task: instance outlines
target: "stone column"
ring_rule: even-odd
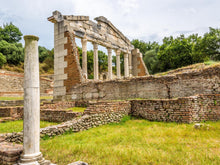
[[[21,159],[20,164],[29,164],[31,161],[31,165],[38,165],[38,159],[39,161],[42,157],[40,150],[40,99],[39,76],[39,65],[38,46],[38,42],[39,38],[35,36],[30,35],[26,35],[25,37],[24,35],[25,45],[25,49],[24,72],[24,118],[23,129],[24,133],[23,138],[23,148],[24,148],[22,156],[21,154]]]
[[[129,67],[128,64],[129,66],[128,61],[128,55],[126,52],[124,55],[124,75],[125,77],[129,77]]]
[[[110,48],[106,49],[108,50],[108,79],[111,80],[112,78],[112,49]]]
[[[98,80],[99,78],[98,74],[99,75],[98,60],[98,44],[97,43],[93,43],[94,55],[93,61],[94,61],[93,69],[94,71],[94,80]]]
[[[128,76],[132,76],[132,55],[130,51],[128,55],[128,59],[129,63],[128,61],[129,65],[129,71],[130,75]]]
[[[82,46],[82,68],[83,76],[84,74],[87,80],[87,40],[88,39],[84,38],[81,40]]]
[[[121,78],[121,74],[120,63],[120,52],[121,54],[120,50],[116,50],[115,53],[116,51],[116,66],[117,74],[117,78]]]

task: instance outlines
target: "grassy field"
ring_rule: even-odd
[[[23,130],[23,121],[21,120],[17,121],[13,121],[2,123],[0,123],[0,133],[6,133],[19,132]],[[42,121],[40,123],[40,127],[42,128],[52,125],[56,125],[57,123]]]
[[[83,111],[87,108],[85,107],[71,107],[73,108],[69,108],[65,110],[72,110],[74,112],[85,112]]]
[[[209,122],[205,124],[206,126],[199,130],[194,129],[192,124],[162,123],[164,122],[151,122],[144,120],[133,119],[120,124],[112,124],[90,129],[82,132],[54,137],[54,138],[46,140],[41,140],[41,150],[46,158],[60,165],[64,165],[79,160],[87,162],[92,165],[166,165],[170,164],[175,165],[220,165],[220,122]]]
[[[23,100],[23,97],[0,97],[0,100]],[[41,96],[40,99],[53,99],[53,96]]]

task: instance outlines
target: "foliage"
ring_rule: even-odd
[[[20,41],[21,39],[22,34],[18,27],[17,27],[11,23],[9,24],[4,24],[3,27],[0,27],[0,41],[3,40],[4,40],[9,43],[16,43]]]
[[[22,62],[24,61],[24,50],[21,43],[8,43],[7,41],[3,40],[1,40],[0,43],[0,53],[2,53],[6,58],[8,64],[12,64],[17,65]]]
[[[205,129],[197,130],[193,129],[193,124],[179,124],[175,123],[153,122],[142,120],[129,120],[122,124],[116,124],[106,125],[80,132],[55,137],[41,142],[41,150],[46,159],[50,160],[54,163],[59,164],[68,164],[76,160],[80,160],[92,164],[102,165],[105,164],[112,164],[113,161],[116,165],[129,164],[174,164],[184,165],[187,164],[211,164],[216,165],[220,164],[219,151],[220,145],[219,141],[220,137],[220,122],[208,122],[209,126],[209,130]]]
[[[1,53],[0,54],[0,69],[3,65],[3,63],[4,65],[7,61],[5,56]]]

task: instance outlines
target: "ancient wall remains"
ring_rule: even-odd
[[[120,79],[121,77],[120,60],[120,53],[124,53],[124,77],[128,77],[133,75],[138,76],[143,76],[148,74],[147,69],[143,61],[141,53],[136,51],[132,52],[134,48],[130,41],[106,18],[102,16],[95,18],[96,22],[91,21],[88,16],[63,15],[58,11],[54,11],[52,16],[47,19],[54,24],[54,98],[66,95],[70,93],[72,87],[83,82],[87,81],[87,42],[91,42],[93,44],[94,54],[93,62],[94,64],[93,68],[94,74],[94,80],[97,81],[99,80],[98,53],[98,45],[104,46],[108,51],[108,79],[112,79],[112,51],[114,50],[116,53],[117,59],[116,57],[117,78]],[[75,41],[76,37],[81,39],[82,45],[82,69],[79,63],[79,56],[77,47]]]
[[[131,114],[134,116],[143,118],[152,121],[175,122],[188,123],[204,121],[215,121],[220,120],[220,94],[214,94],[210,95],[201,95],[182,98],[174,99],[170,99],[148,100],[135,100],[131,101]]]
[[[20,73],[13,72],[2,70],[0,70],[0,96],[10,97],[11,96],[23,96],[23,84],[24,74]],[[41,95],[52,95],[53,93],[53,81],[49,79],[43,78],[40,79]]]
[[[80,118],[76,118],[72,120],[62,123],[61,124],[47,127],[40,130],[40,135],[41,137],[48,136],[50,137],[62,134],[68,131],[77,132],[85,130],[102,125],[104,125],[110,123],[120,122],[122,118],[130,113],[131,107],[129,102],[123,102],[119,103],[105,103],[101,104],[97,103],[90,103],[90,105],[94,108],[89,109],[93,112],[90,115],[88,111]],[[23,134],[24,133],[21,132],[17,133],[12,133],[2,134],[1,133],[0,138],[4,138],[6,141],[10,142],[14,142],[18,143],[22,142],[23,138]],[[99,109],[96,108],[99,107]]]
[[[220,65],[213,67],[209,67],[205,69],[201,70],[194,71],[189,73],[180,73],[175,75],[161,76],[150,76],[131,78],[123,80],[116,80],[101,82],[89,82],[80,84],[73,87],[71,92],[72,94],[68,96],[57,97],[57,99],[77,100],[119,100],[137,98],[151,99],[166,98],[171,98],[186,97],[195,95],[200,94],[216,94],[220,93]]]
[[[18,144],[9,143],[5,142],[1,142],[1,138],[0,140],[0,164],[3,165],[12,165],[16,164],[19,159],[21,154],[23,150],[23,146]]]

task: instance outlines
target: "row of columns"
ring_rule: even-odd
[[[86,79],[87,77],[87,40],[88,39],[84,38],[81,40],[82,46],[82,71],[85,76],[86,74]],[[93,43],[93,48],[94,54],[93,58],[94,64],[93,62],[94,74],[94,80],[98,80],[99,78],[98,58],[98,45],[97,43]],[[125,77],[129,77],[129,71],[131,74],[131,54],[124,53],[124,75]],[[107,48],[108,56],[108,78],[111,79],[112,79],[112,50],[111,48]],[[116,62],[117,78],[121,78],[120,58],[120,50],[115,50],[116,56]]]

